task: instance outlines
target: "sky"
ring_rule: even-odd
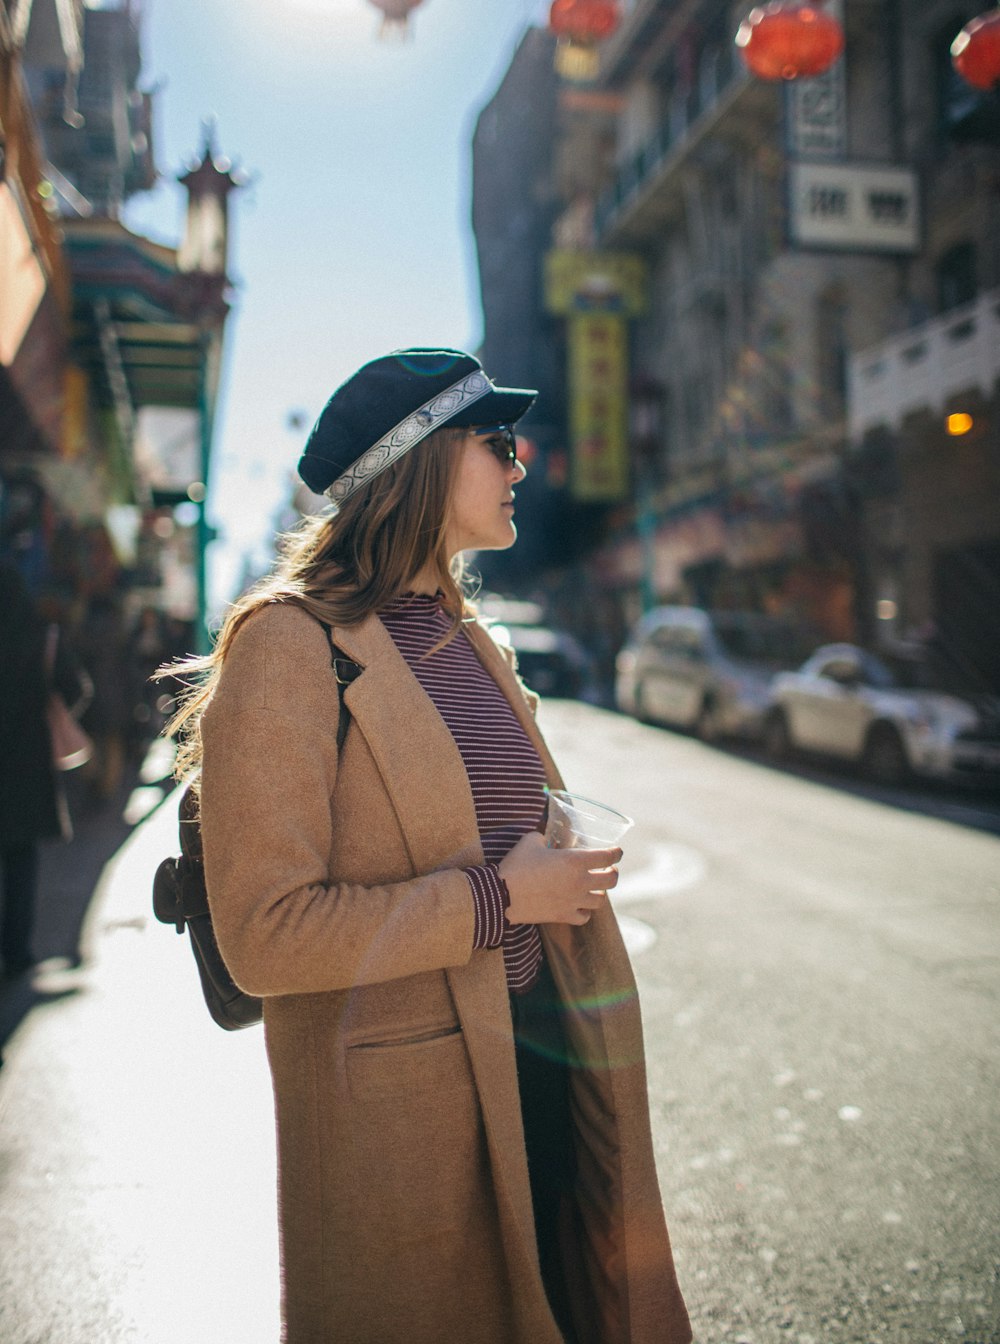
[[[473,350],[481,338],[481,310],[471,225],[471,139],[477,115],[496,90],[526,27],[546,23],[548,0],[424,0],[411,15],[409,37],[379,37],[380,12],[366,0],[142,0],[143,89],[157,86],[153,150],[162,178],[156,189],[133,199],[124,215],[127,226],[165,243],[179,242],[186,196],[175,180],[202,145],[204,119],[214,117],[217,149],[248,175],[249,184],[231,197],[230,275],[236,280],[236,300],[227,327],[224,375],[216,421],[208,508],[222,539],[208,549],[210,606],[215,609],[234,595],[245,560],[263,569],[276,516],[292,490],[295,466],[309,428],[333,389],[362,363],[397,347],[438,344]],[[306,422],[296,430],[289,420],[298,413]]]

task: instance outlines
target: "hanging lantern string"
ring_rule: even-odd
[[[394,34],[406,39],[409,32],[409,17],[411,12],[421,4],[423,0],[368,0],[372,5],[381,12],[383,17],[379,26],[379,37],[384,38]]]

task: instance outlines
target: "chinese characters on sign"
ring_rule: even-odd
[[[570,488],[574,497],[584,502],[611,503],[628,497],[630,478],[627,393],[628,382],[627,319],[640,315],[646,304],[646,270],[641,258],[625,253],[597,253],[558,248],[546,257],[546,311],[566,318],[568,354],[567,380],[570,442]]]
[[[836,249],[906,253],[919,248],[919,207],[916,176],[912,170],[890,166],[846,163],[830,164],[792,163],[789,172],[789,222],[792,239],[800,245]]]
[[[574,315],[569,324],[569,369],[571,390],[570,425],[573,447],[571,486],[574,496],[582,501],[613,501],[627,497],[629,484],[626,405],[627,369],[625,322],[618,314],[598,312]]]

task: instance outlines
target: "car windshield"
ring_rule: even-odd
[[[845,650],[834,649],[822,650],[806,665],[811,672],[841,681],[847,676],[860,679],[861,684],[875,689],[886,690],[897,688],[899,683],[887,666],[878,658],[863,650],[854,648]]]
[[[870,654],[865,653],[862,658],[861,663],[863,678],[867,685],[880,689],[893,689],[899,684],[887,666],[879,659]]]

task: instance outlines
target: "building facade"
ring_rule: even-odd
[[[561,200],[549,244],[606,279],[626,258],[645,268],[646,305],[628,317],[624,425],[630,471],[628,493],[607,499],[582,575],[591,590],[610,596],[624,626],[655,600],[781,612],[824,639],[854,639],[884,649],[918,638],[951,650],[954,677],[982,688],[996,684],[1000,602],[996,311],[1000,282],[1000,208],[995,102],[964,84],[951,67],[947,48],[976,7],[940,0],[827,0],[845,27],[846,51],[826,75],[808,81],[767,84],[746,71],[732,40],[745,9],[715,0],[633,0],[602,52],[599,75],[586,89],[560,85],[554,177]],[[588,450],[568,410],[561,425],[569,454]],[[567,359],[562,376],[568,402],[581,395]]]
[[[153,149],[153,95],[142,89],[140,11],[131,0],[91,5],[80,0],[0,0],[0,125],[6,165],[0,189],[0,231],[4,231],[0,281],[0,552],[24,570],[36,593],[67,626],[85,621],[89,605],[114,603],[127,622],[149,607],[190,626],[192,639],[204,647],[205,496],[229,289],[227,274],[227,198],[237,181],[206,135],[202,156],[181,179],[187,194],[187,219],[179,247],[164,246],[131,232],[121,220],[126,201],[158,180]]]

